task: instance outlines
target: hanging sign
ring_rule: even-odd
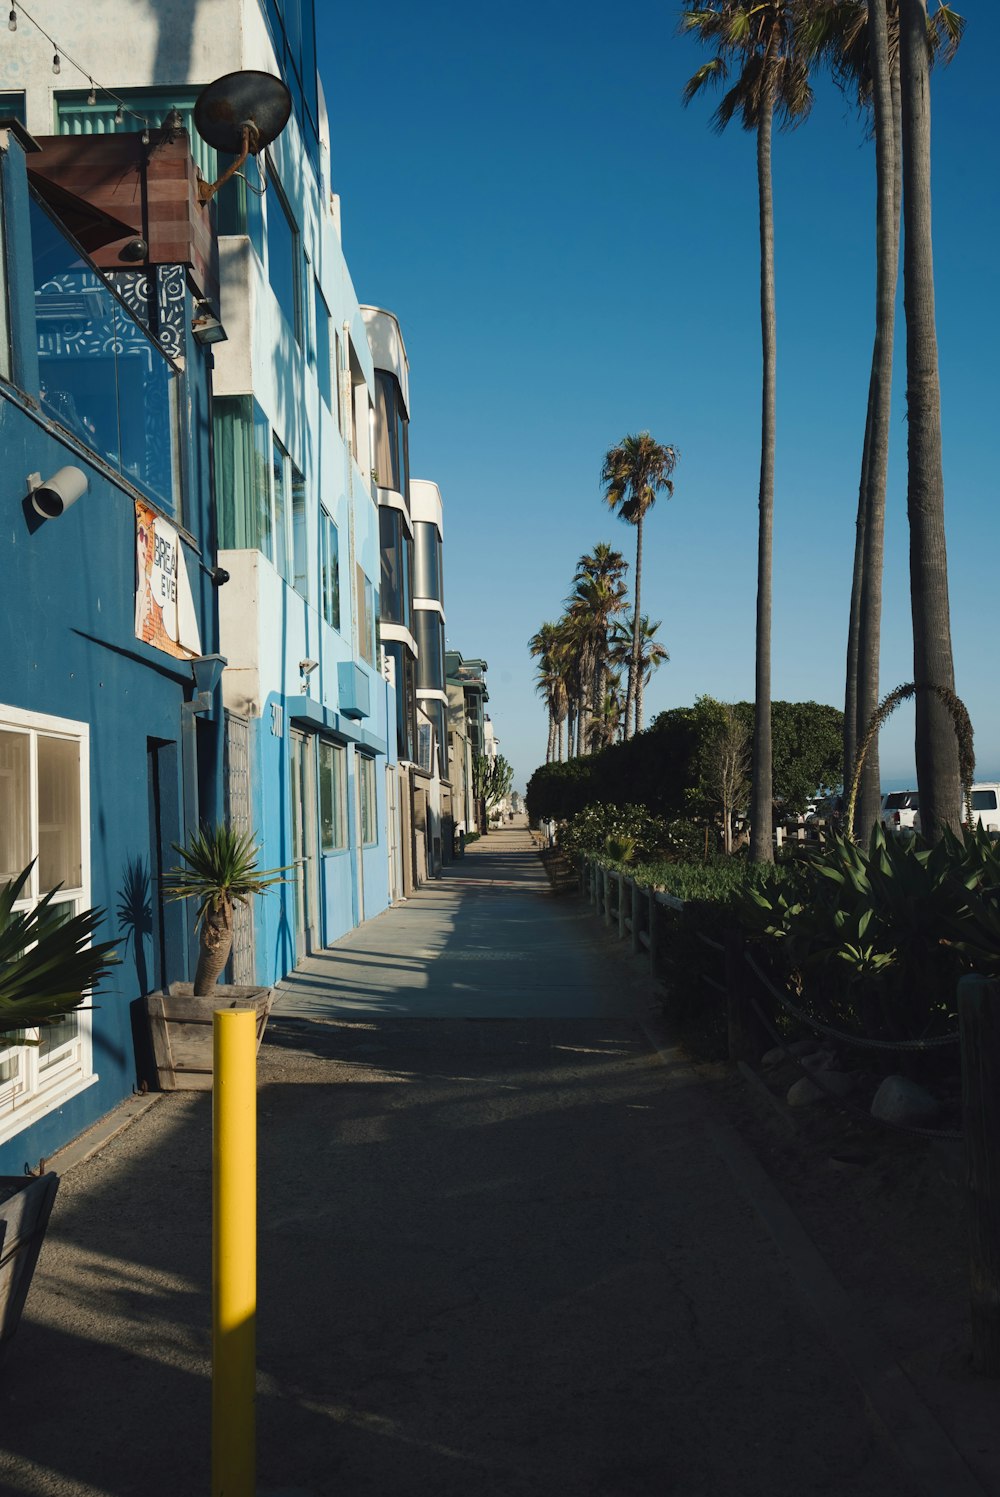
[[[136,584],[135,637],[177,658],[191,658],[202,654],[197,618],[185,564],[183,550],[177,530],[142,501],[136,501]]]

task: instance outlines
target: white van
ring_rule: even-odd
[[[971,819],[974,824],[982,825],[986,831],[1000,832],[1000,783],[994,782],[974,783],[971,789]]]
[[[971,822],[982,826],[988,832],[1000,834],[1000,782],[977,782],[971,786]],[[920,831],[919,810],[915,819],[915,830]],[[965,815],[965,809],[963,805],[963,820]]]

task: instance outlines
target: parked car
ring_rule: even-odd
[[[886,830],[902,834],[912,833],[919,828],[918,817],[918,794],[914,789],[883,794],[880,816],[881,823]]]
[[[970,806],[972,823],[982,826],[988,833],[1000,835],[1000,782],[977,782],[972,785]],[[915,830],[920,831],[919,810],[915,822]],[[963,818],[966,811],[963,806]]]

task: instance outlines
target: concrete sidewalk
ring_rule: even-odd
[[[957,1497],[967,1486],[913,1480],[832,1348],[800,1279],[801,1254],[787,1252],[689,1067],[656,1051],[634,1017],[650,996],[612,946],[578,928],[572,902],[551,898],[517,843],[492,840],[441,885],[378,921],[394,947],[359,932],[320,982],[293,988],[269,1026],[259,1058],[259,1235],[258,1405],[260,1493],[301,1497],[865,1497]],[[210,1387],[210,1097],[171,1093],[63,1180],[26,1317],[0,1377],[0,1491],[13,1497],[171,1497],[208,1491]],[[490,955],[490,929],[505,942],[525,928],[541,978],[531,989],[516,980],[523,964]],[[408,1014],[461,1001],[468,1018],[374,1017],[362,1004],[404,1004]],[[500,1004],[570,1007],[570,993],[584,1014],[481,1018]],[[463,966],[456,943],[475,930],[479,953]]]
[[[333,947],[306,959],[280,986],[275,1012],[296,1017],[576,1018],[635,1013],[635,998],[586,910],[576,901],[555,898],[528,831],[503,828],[468,846],[465,856],[446,866],[443,877],[421,887],[413,896],[348,934]]]

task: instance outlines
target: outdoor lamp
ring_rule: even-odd
[[[89,484],[88,476],[80,469],[74,466],[66,466],[57,471],[52,477],[43,483],[40,474],[29,475],[28,481],[32,506],[37,514],[44,519],[54,519],[59,517],[88,490]]]
[[[195,338],[202,346],[227,341],[227,334],[221,322],[206,299],[201,299],[195,303],[195,315],[192,320],[192,331]]]
[[[199,712],[209,711],[212,706],[213,696],[227,662],[226,658],[218,654],[211,654],[199,657],[194,657],[191,661],[192,670],[196,692],[192,709]]]

